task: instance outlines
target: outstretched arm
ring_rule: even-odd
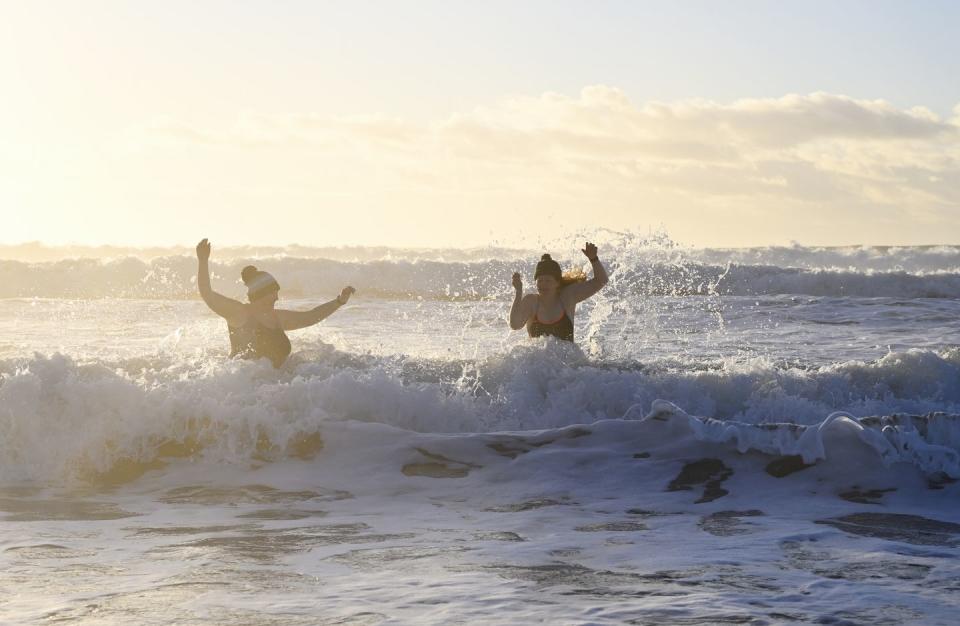
[[[511,329],[516,330],[523,328],[534,312],[535,299],[532,295],[525,297],[523,295],[522,281],[519,273],[514,273],[512,283],[515,289],[515,297],[510,311],[509,322]]]
[[[211,286],[209,271],[209,258],[211,251],[211,245],[205,237],[196,247],[199,266],[198,271],[198,287],[201,297],[211,310],[222,317],[229,319],[241,316],[244,311],[244,305],[240,302],[227,297],[214,291]]]
[[[281,327],[285,330],[295,330],[311,326],[326,318],[346,303],[355,291],[354,287],[348,286],[343,289],[338,297],[307,311],[276,310]]]
[[[593,277],[587,281],[570,285],[564,289],[564,294],[572,299],[575,304],[587,299],[597,293],[608,281],[608,276],[605,268],[598,258],[597,252],[597,248],[594,244],[587,242],[582,252],[590,261],[593,273]]]

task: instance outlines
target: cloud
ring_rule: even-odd
[[[705,100],[635,104],[617,88],[598,85],[587,87],[574,97],[554,93],[515,97],[430,122],[416,123],[381,115],[340,117],[304,113],[240,115],[230,126],[218,129],[198,128],[168,120],[149,126],[140,135],[186,150],[226,150],[295,149],[299,160],[335,164],[337,189],[380,185],[396,194],[498,194],[496,198],[537,196],[612,205],[650,196],[690,212],[705,207],[718,207],[745,215],[776,214],[787,220],[813,210],[825,221],[842,212],[853,223],[873,214],[945,224],[960,236],[960,105],[948,121],[921,107],[902,109],[882,100],[862,100],[835,94],[817,93],[721,103]]]
[[[940,120],[930,111],[919,107],[908,110],[900,110],[881,100],[867,101],[823,93],[815,93],[807,96],[791,95],[776,99],[740,100],[728,106],[699,108],[697,113],[704,115],[718,123],[727,125],[740,136],[761,145],[788,146],[829,138],[843,138],[859,140],[925,139],[945,135],[955,135],[956,128]]]

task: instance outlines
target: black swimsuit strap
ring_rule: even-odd
[[[539,302],[538,300],[537,310],[527,326],[529,336],[534,337],[538,337],[546,335],[553,336],[563,340],[570,341],[574,341],[574,329],[573,322],[564,308],[562,316],[556,321],[549,323],[542,322],[538,317],[539,309]]]

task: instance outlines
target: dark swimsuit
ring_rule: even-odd
[[[539,320],[538,311],[527,325],[529,337],[552,336],[562,340],[570,341],[574,341],[574,329],[573,322],[564,310],[563,314],[561,318],[551,323],[545,323]]]
[[[278,368],[282,365],[291,352],[291,345],[288,338],[282,328],[270,328],[250,317],[244,325],[239,327],[228,326],[231,348],[230,357],[237,356],[244,359],[254,359],[266,357]]]

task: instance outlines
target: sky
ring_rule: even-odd
[[[423,247],[519,245],[597,229],[644,231],[658,228],[680,243],[706,246],[960,243],[960,6],[958,2],[815,1],[514,1],[304,2],[294,1],[38,2],[0,1],[0,241],[157,246],[189,244],[203,237],[228,245],[381,245]]]

